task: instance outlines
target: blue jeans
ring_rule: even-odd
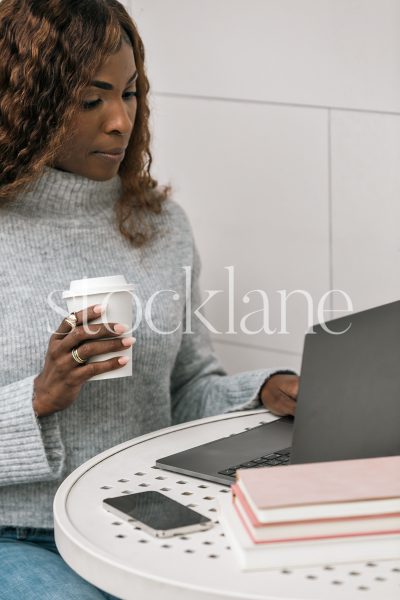
[[[0,527],[0,600],[72,600],[95,600],[114,599],[114,597],[98,589],[75,573],[61,558],[54,541],[53,529],[41,529],[13,527]]]

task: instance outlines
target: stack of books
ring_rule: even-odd
[[[232,494],[220,500],[220,518],[240,565],[244,570],[327,564],[358,561],[400,558],[400,456],[387,457],[248,469],[238,470],[236,483],[232,485]]]

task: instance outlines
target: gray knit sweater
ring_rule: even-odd
[[[183,317],[185,302],[185,265],[193,268],[191,284],[193,311],[201,304],[201,297],[198,283],[199,263],[189,223],[182,209],[172,201],[167,201],[161,214],[154,218],[160,232],[155,241],[141,250],[132,248],[117,230],[113,205],[122,190],[119,175],[105,183],[46,167],[44,174],[23,194],[0,210],[0,326],[2,335],[0,358],[0,525],[52,527],[52,499],[61,481],[80,464],[108,448],[139,435],[177,423],[244,407],[256,406],[256,397],[262,383],[270,373],[266,369],[227,377],[213,353],[206,327],[193,315],[192,334],[183,333],[181,326],[174,334],[162,335],[152,331],[144,319],[135,334],[137,341],[133,349],[133,375],[125,378],[86,382],[73,406],[63,411],[37,420],[32,409],[33,380],[42,369],[51,331],[55,330],[67,312],[61,293],[74,279],[120,274],[124,275],[144,304],[153,293],[161,289],[173,289],[179,293],[179,300],[173,299],[172,294],[159,295],[152,308],[153,323],[161,330],[173,330]]]

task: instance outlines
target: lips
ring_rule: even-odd
[[[119,147],[115,148],[107,149],[95,151],[94,153],[99,153],[109,155],[120,155],[124,153],[126,149],[126,147]]]

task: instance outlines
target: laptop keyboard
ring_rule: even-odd
[[[287,448],[285,449],[279,450],[269,454],[258,457],[244,463],[238,465],[232,466],[218,472],[219,473],[231,477],[235,477],[236,471],[239,469],[253,468],[266,467],[281,466],[288,465],[290,460],[290,456],[291,448]]]

